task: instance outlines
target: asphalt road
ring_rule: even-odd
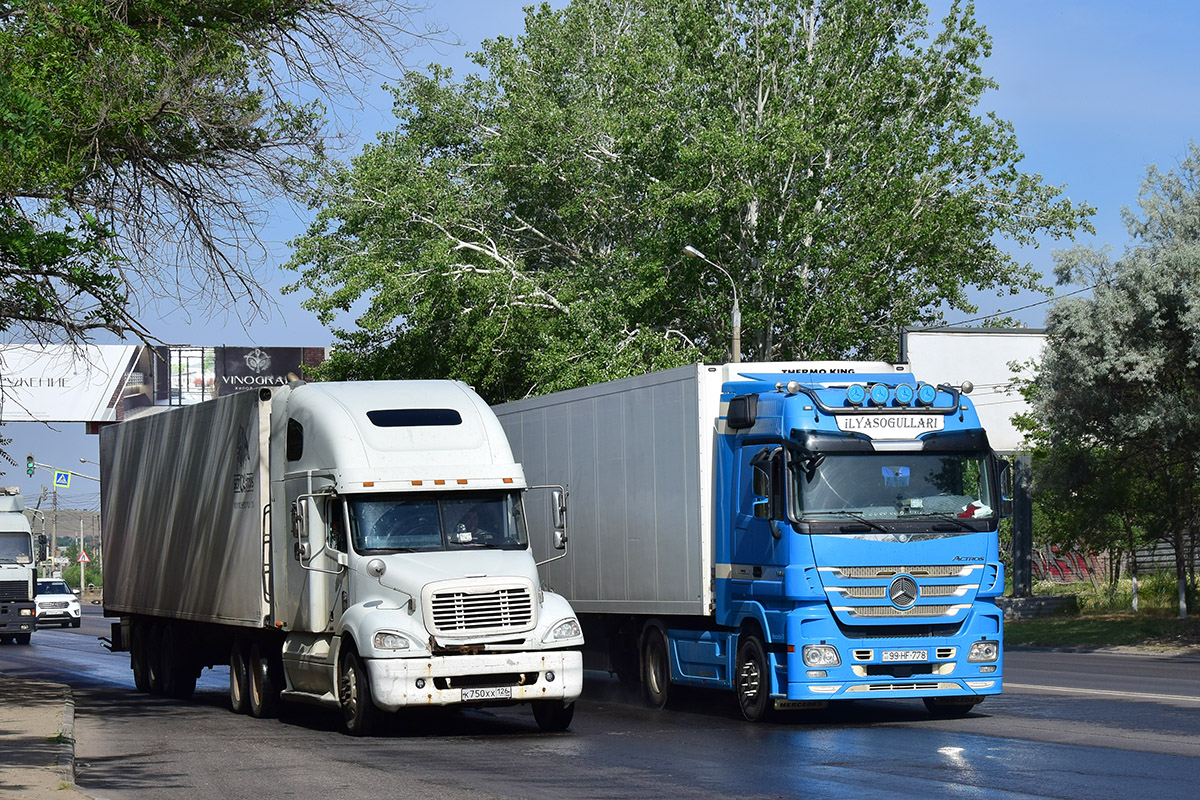
[[[108,631],[91,606],[80,629],[38,631],[32,647],[0,646],[0,670],[72,684],[75,689],[80,788],[108,800],[159,798],[269,798],[331,796],[344,800],[359,798],[610,798],[643,797],[720,798],[838,797],[1087,798],[1132,794],[1157,800],[1195,797],[1200,765],[1200,654],[1161,656],[1024,650],[1006,653],[1006,691],[961,720],[931,721],[917,701],[865,701],[758,726],[741,722],[728,695],[683,692],[666,711],[649,710],[613,680],[589,672],[574,724],[566,734],[542,734],[524,708],[397,715],[384,735],[363,741],[340,734],[337,716],[319,709],[291,705],[279,720],[256,720],[228,712],[225,671],[205,672],[194,700],[181,704],[134,693],[126,655],[107,654],[94,639]]]

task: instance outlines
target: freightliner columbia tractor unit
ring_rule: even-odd
[[[36,616],[34,596],[36,582],[33,535],[27,518],[24,513],[23,499],[17,487],[0,487],[0,641],[11,641],[21,644],[30,644],[32,632],[36,629]]]
[[[350,733],[368,733],[379,714],[411,706],[531,704],[538,724],[549,731],[567,727],[582,686],[582,638],[576,616],[564,598],[542,587],[529,545],[523,501],[526,480],[492,411],[464,384],[447,381],[304,383],[245,392],[112,425],[101,431],[102,512],[105,535],[105,615],[114,617],[113,649],[128,648],[137,689],[179,698],[190,696],[202,667],[229,664],[231,706],[259,717],[269,715],[280,698],[340,708]],[[560,491],[546,516],[566,522]],[[556,546],[565,546],[565,530],[558,530]]]
[[[664,705],[674,684],[734,691],[745,718],[758,721],[777,709],[819,707],[832,701],[873,698],[921,698],[934,715],[960,715],[1002,687],[1002,614],[995,601],[1005,586],[998,550],[1000,468],[964,388],[920,383],[902,367],[880,362],[696,365],[511,403],[495,409],[530,480],[568,483],[576,543],[566,559],[553,565],[549,576],[579,614],[588,640],[587,663],[641,683],[651,704]]]

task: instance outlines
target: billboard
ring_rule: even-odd
[[[1046,337],[1042,329],[912,328],[902,331],[901,359],[906,360],[916,378],[929,383],[960,385],[964,381],[972,382],[975,388],[970,395],[993,448],[1006,453],[1022,450],[1022,434],[1013,426],[1012,417],[1028,410],[1028,406],[1012,385],[1017,377],[1031,377],[1029,365],[1040,360]]]
[[[133,345],[0,345],[0,420],[7,422],[43,422],[114,421],[116,401],[141,348]]]
[[[215,397],[258,388],[284,385],[297,378],[308,378],[308,370],[325,360],[327,348],[297,347],[204,347],[177,345],[150,347],[135,345],[0,345],[0,422],[82,422],[92,424],[120,421],[152,407],[188,405]]]

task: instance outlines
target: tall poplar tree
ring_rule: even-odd
[[[528,9],[523,37],[490,39],[475,57],[483,75],[458,78],[444,68],[410,76],[394,90],[399,124],[349,163],[323,162],[309,198],[318,220],[298,242],[292,264],[308,306],[329,322],[353,307],[356,326],[339,332],[330,373],[342,376],[456,376],[472,382],[491,400],[502,400],[693,361],[727,358],[733,300],[740,302],[743,357],[747,360],[895,356],[900,325],[939,322],[946,308],[971,313],[970,287],[1011,292],[1036,287],[1039,276],[999,247],[999,238],[1026,244],[1039,234],[1062,236],[1086,226],[1091,210],[1018,168],[1022,157],[1011,124],[979,110],[980,99],[995,84],[980,72],[991,43],[969,4],[956,3],[936,26],[919,0],[575,0],[562,10]],[[714,263],[685,258],[688,244]]]

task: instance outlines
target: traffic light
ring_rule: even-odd
[[[27,474],[31,477],[33,477],[35,473],[36,467],[33,454],[29,454],[27,457]]]
[[[48,537],[44,534],[40,534],[38,537],[39,551],[39,562],[44,562],[48,556]]]

